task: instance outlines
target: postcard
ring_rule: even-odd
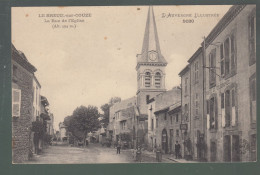
[[[153,5],[149,6],[63,6],[41,7],[11,7],[12,95],[12,164],[76,164],[133,163],[157,163],[256,162],[257,155],[256,85],[256,5]]]

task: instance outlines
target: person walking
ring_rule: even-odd
[[[179,143],[177,142],[179,141],[176,141],[175,148],[175,153],[176,159],[180,158],[180,147],[181,147]]]
[[[117,154],[120,154],[121,145],[121,141],[119,140],[117,144]]]

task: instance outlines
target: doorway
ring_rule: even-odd
[[[168,138],[166,129],[165,128],[162,132],[162,150],[165,151],[163,152],[167,154],[168,152]]]

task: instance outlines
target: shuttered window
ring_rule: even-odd
[[[12,116],[15,117],[20,117],[21,100],[21,90],[19,89],[12,89]]]
[[[209,81],[210,87],[213,87],[216,83],[216,49],[213,49],[209,55]]]
[[[224,107],[225,113],[224,111],[225,121],[225,126],[222,127],[225,127],[236,126],[237,122],[236,107],[236,91],[234,86],[233,88],[226,90],[224,97],[225,95],[225,103]]]
[[[255,63],[256,61],[256,21],[255,8],[248,18],[248,25],[249,41],[249,65],[251,65]]]
[[[232,75],[236,73],[236,42],[235,33],[231,33],[230,36],[225,39],[224,44],[223,42],[220,46],[220,67],[221,75],[223,76],[227,76],[231,74],[233,74]]]

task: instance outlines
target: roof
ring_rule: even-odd
[[[246,5],[233,5],[228,11],[221,19],[217,24],[212,30],[206,38],[205,41],[206,45],[206,49],[214,39],[220,34],[233,19],[237,16]],[[204,43],[200,44],[203,45],[203,44]]]
[[[160,47],[157,30],[154,14],[153,8],[154,7],[150,6],[148,12],[145,30],[144,36],[142,49],[142,53],[138,55],[137,56],[137,64],[147,63],[148,61],[148,53],[151,52],[157,52],[158,56],[158,60],[154,62],[152,62],[153,64],[158,63],[165,65],[167,64],[167,61],[166,61],[161,53]]]
[[[161,112],[165,110],[169,110],[167,109],[174,104],[175,104],[181,101],[181,89],[178,87],[174,87],[174,88],[170,90],[163,93],[159,94],[155,97],[155,112]]]
[[[178,102],[174,104],[169,107],[169,112],[167,113],[172,114],[181,110],[181,101]]]
[[[32,73],[36,72],[37,70],[28,60],[24,54],[23,52],[17,50],[13,44],[12,43],[11,49],[12,47],[12,60],[13,60],[23,67],[28,71]]]
[[[179,76],[183,76],[187,71],[188,73],[189,67],[189,65],[186,65],[181,71],[179,74]]]
[[[191,57],[188,61],[190,63],[194,61],[202,52],[202,47],[199,47],[197,50]]]
[[[241,11],[246,5],[233,5],[228,11],[221,19],[205,39],[205,47],[207,48],[212,42],[226,27]],[[202,51],[202,47],[200,47],[191,57],[188,61],[190,64]],[[188,70],[188,66],[190,65],[187,65],[179,74],[179,76],[181,76],[185,74]],[[202,45],[204,44],[204,40],[201,44]]]

